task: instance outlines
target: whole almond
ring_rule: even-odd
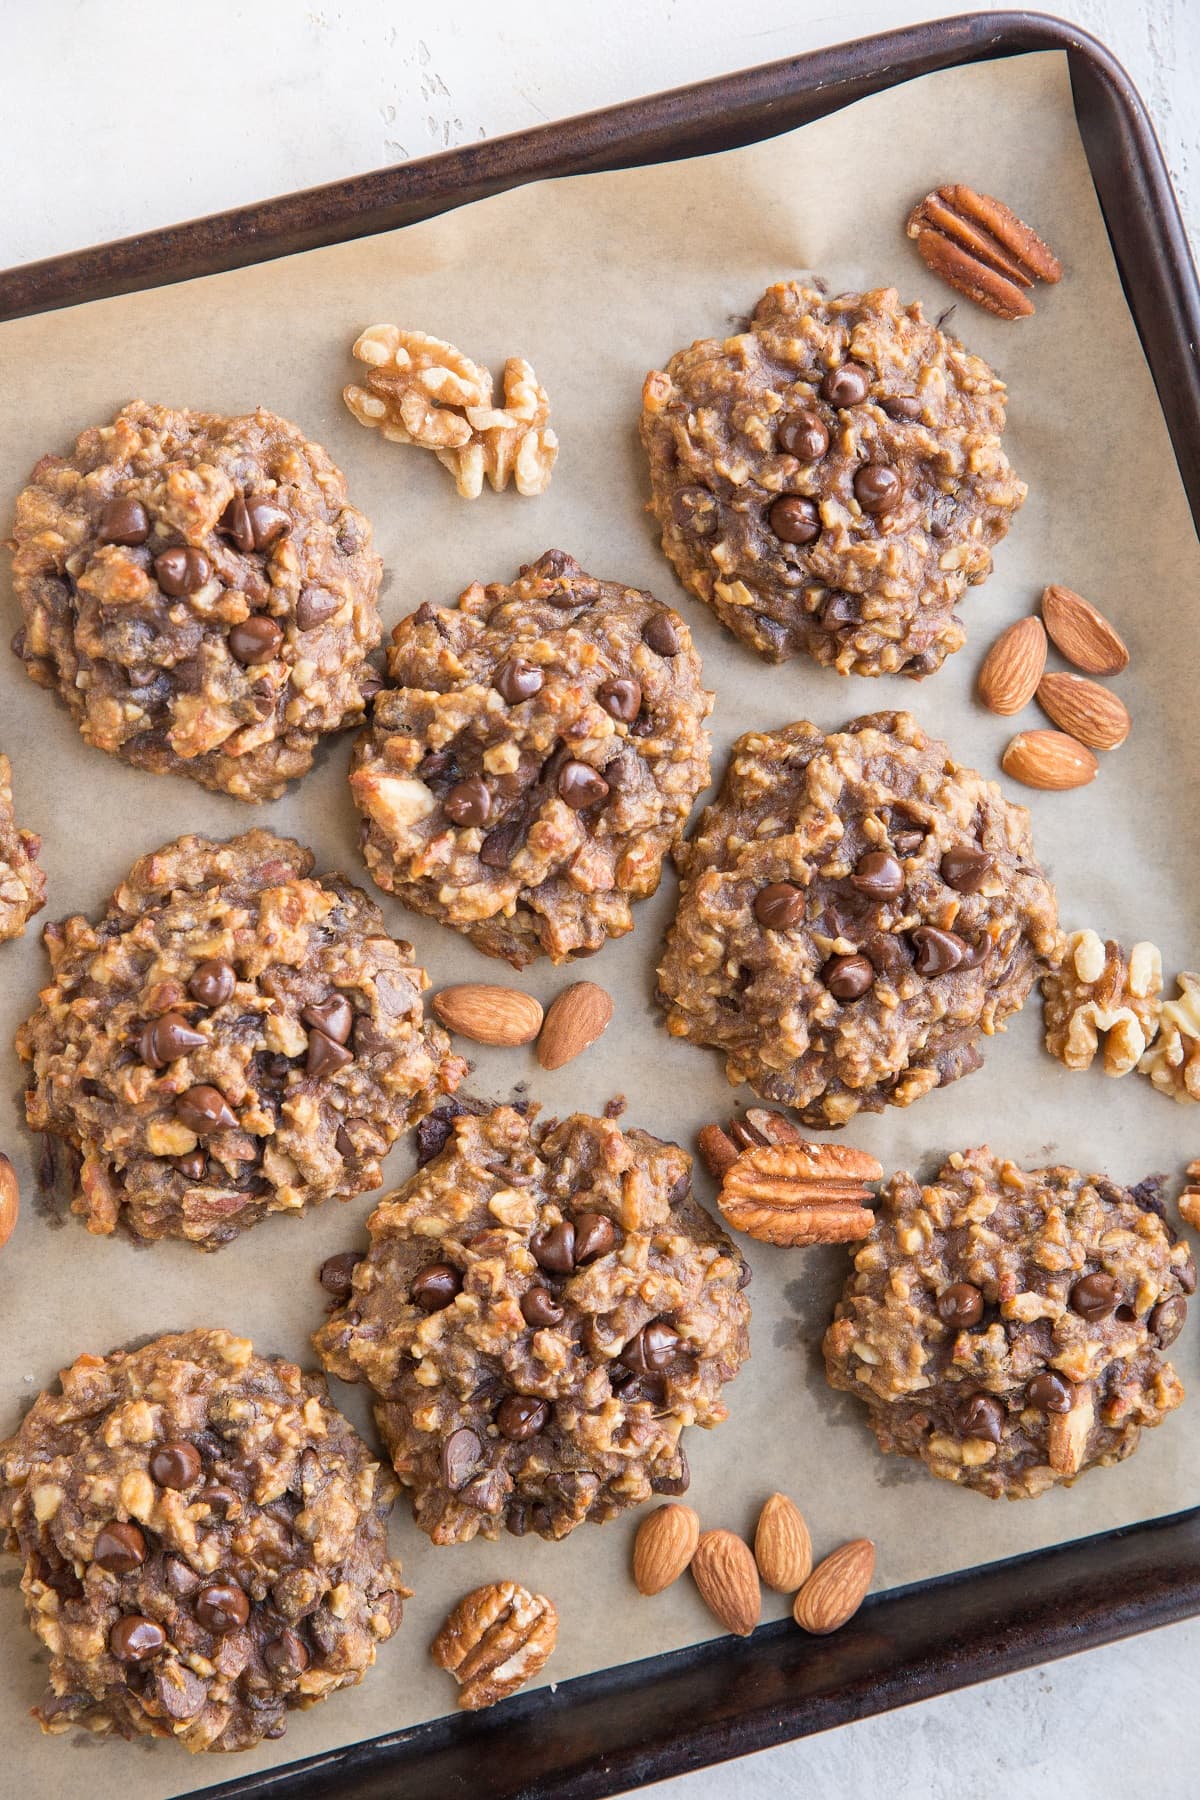
[[[712,1613],[735,1635],[749,1636],[759,1621],[761,1609],[761,1594],[758,1571],[752,1554],[746,1543],[725,1528],[707,1531],[701,1536],[691,1561],[691,1571],[702,1598]]]
[[[16,1174],[10,1159],[0,1152],[0,1246],[4,1245],[11,1236],[17,1221],[19,1206],[19,1196]]]
[[[1037,688],[1037,698],[1044,711],[1057,725],[1084,744],[1100,750],[1114,749],[1125,741],[1131,728],[1131,720],[1128,710],[1117,694],[1086,677],[1065,673],[1052,672],[1044,675]]]
[[[1011,624],[996,640],[987,654],[979,672],[977,688],[980,699],[993,712],[1005,716],[1017,713],[1033,699],[1044,670],[1047,654],[1046,633],[1041,621],[1032,614]]]
[[[491,984],[471,983],[447,987],[432,997],[431,1006],[438,1019],[450,1030],[473,1041],[489,1045],[511,1047],[533,1042],[542,1026],[543,1010],[536,998],[519,990]]]
[[[805,1583],[812,1569],[812,1551],[810,1534],[800,1511],[787,1496],[776,1491],[765,1503],[759,1518],[754,1541],[754,1555],[763,1583],[777,1591],[793,1593]]]
[[[845,1543],[823,1560],[812,1573],[797,1595],[793,1608],[793,1618],[802,1629],[816,1635],[825,1635],[842,1627],[858,1609],[866,1595],[875,1567],[875,1545],[864,1538]]]
[[[692,1560],[699,1538],[699,1519],[693,1509],[685,1505],[673,1503],[658,1508],[641,1522],[635,1538],[633,1561],[633,1577],[638,1590],[648,1596],[661,1592],[680,1576]]]
[[[1065,658],[1079,668],[1092,675],[1111,675],[1123,670],[1130,660],[1128,648],[1114,627],[1092,604],[1073,591],[1057,585],[1045,587],[1042,598],[1042,615],[1048,635]]]
[[[613,1015],[613,1003],[606,991],[594,982],[575,983],[558,994],[547,1011],[536,1049],[537,1061],[547,1070],[557,1069],[573,1059],[602,1035]]]
[[[1019,734],[1010,741],[1001,760],[1002,769],[1013,778],[1030,787],[1049,790],[1066,790],[1086,785],[1094,779],[1098,771],[1098,762],[1093,752],[1074,738],[1062,732],[1047,730],[1032,730]]]

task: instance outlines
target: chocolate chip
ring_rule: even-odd
[[[822,629],[832,631],[860,622],[859,602],[851,596],[840,592],[835,592],[828,595],[822,604],[819,616],[819,623]]]
[[[452,1432],[443,1444],[441,1454],[441,1471],[444,1485],[452,1491],[456,1491],[465,1485],[481,1455],[480,1441],[474,1432],[464,1426]]]
[[[851,884],[857,892],[874,899],[895,898],[903,892],[905,884],[904,872],[897,860],[887,852],[873,849],[860,856],[851,879]]]
[[[919,926],[910,934],[915,951],[915,970],[922,976],[934,978],[954,970],[961,964],[967,951],[966,943],[955,934],[929,926]]]
[[[601,802],[610,793],[609,785],[599,773],[588,764],[580,761],[567,761],[559,773],[557,785],[558,794],[569,807],[578,812]]]
[[[976,1394],[960,1407],[956,1416],[957,1429],[964,1437],[986,1439],[996,1444],[1000,1444],[1005,1416],[1005,1408],[996,1398],[983,1394]]]
[[[561,1322],[564,1316],[564,1311],[547,1288],[539,1285],[530,1288],[522,1295],[520,1303],[522,1314],[528,1324],[535,1328],[552,1327]]]
[[[863,511],[873,514],[886,512],[897,504],[902,494],[902,483],[898,471],[889,464],[870,462],[863,465],[856,471],[853,481],[854,493]]]
[[[1072,1386],[1053,1371],[1048,1370],[1039,1373],[1029,1382],[1027,1392],[1030,1403],[1041,1410],[1054,1413],[1067,1413],[1071,1411],[1074,1397]]]
[[[162,1649],[166,1642],[166,1634],[156,1622],[142,1615],[132,1614],[120,1617],[111,1629],[108,1640],[109,1650],[118,1661],[136,1663],[146,1660]]]
[[[162,1445],[150,1457],[149,1467],[152,1478],[159,1486],[175,1490],[187,1488],[197,1479],[201,1471],[202,1459],[194,1445],[186,1441],[172,1441]]]
[[[335,992],[322,1002],[310,1004],[301,1011],[300,1018],[307,1025],[318,1030],[338,1044],[344,1044],[348,1041],[354,1022],[354,1012],[348,1000],[342,995]]]
[[[564,1221],[551,1227],[543,1228],[532,1234],[529,1243],[529,1249],[539,1267],[553,1273],[570,1274],[575,1266],[575,1227],[570,1221]]]
[[[955,1283],[944,1290],[936,1299],[936,1308],[940,1322],[953,1329],[966,1329],[978,1323],[984,1312],[984,1298],[979,1288],[969,1283]]]
[[[253,538],[253,547],[260,551],[268,551],[290,534],[292,527],[291,515],[283,508],[270,500],[261,498],[247,500],[246,505],[248,519]]]
[[[295,608],[295,619],[297,627],[301,632],[307,632],[324,624],[339,611],[343,603],[341,597],[327,589],[308,585],[300,591]]]
[[[354,1058],[353,1052],[320,1030],[309,1030],[305,1070],[307,1076],[317,1078],[329,1075],[353,1062]]]
[[[495,1414],[495,1422],[502,1435],[511,1441],[523,1442],[543,1431],[549,1419],[550,1408],[545,1401],[526,1396],[510,1395],[501,1404]]]
[[[429,1314],[443,1310],[450,1305],[462,1289],[462,1276],[454,1266],[445,1262],[436,1262],[426,1266],[414,1278],[410,1287],[410,1298],[420,1309]]]
[[[644,626],[641,635],[648,648],[664,658],[672,658],[681,652],[682,644],[678,623],[673,615],[665,610],[651,616]]]
[[[182,597],[197,591],[206,584],[212,572],[211,562],[205,553],[193,547],[176,546],[161,553],[153,561],[155,577],[161,590],[170,597]]]
[[[866,398],[869,391],[869,377],[867,372],[859,363],[847,362],[839,367],[827,371],[820,384],[820,396],[837,408],[848,408],[861,404]]]
[[[575,1238],[574,1247],[574,1262],[577,1267],[603,1256],[612,1250],[616,1242],[616,1233],[612,1220],[606,1215],[594,1212],[584,1212],[577,1215],[574,1221]]]
[[[1073,1311],[1089,1322],[1098,1322],[1108,1317],[1115,1311],[1120,1299],[1120,1286],[1114,1278],[1104,1273],[1095,1273],[1083,1277],[1074,1284],[1069,1294],[1069,1303]]]
[[[1187,1301],[1181,1296],[1176,1296],[1157,1304],[1148,1317],[1148,1329],[1157,1337],[1160,1347],[1166,1348],[1178,1338],[1187,1317]]]
[[[826,961],[820,973],[821,979],[828,990],[838,1001],[853,1001],[863,996],[874,983],[875,971],[871,962],[861,954],[833,956]]]
[[[193,1595],[201,1584],[201,1578],[181,1557],[168,1554],[163,1559],[163,1575],[165,1584],[169,1591],[180,1598]]]
[[[321,1264],[318,1278],[323,1288],[339,1303],[345,1302],[352,1292],[354,1271],[363,1259],[362,1252],[348,1251],[331,1255]]]
[[[254,547],[254,537],[245,500],[241,494],[236,494],[228,503],[218,522],[218,530],[231,539],[235,547],[242,553],[249,553]]]
[[[189,1051],[203,1047],[207,1041],[203,1035],[191,1029],[186,1018],[172,1011],[149,1023],[140,1034],[138,1042],[139,1055],[150,1068],[159,1069]]]
[[[984,885],[993,867],[992,859],[989,854],[975,847],[965,845],[950,849],[941,857],[940,870],[942,880],[954,890],[963,893],[977,893]]]
[[[700,536],[710,535],[716,530],[718,523],[717,501],[708,489],[698,484],[679,488],[672,497],[671,508],[674,520],[680,527]]]
[[[307,1648],[294,1630],[286,1627],[278,1637],[265,1644],[262,1652],[264,1662],[269,1670],[276,1675],[289,1670],[301,1673],[308,1667],[310,1659]]]
[[[106,504],[98,519],[97,534],[100,542],[124,546],[137,546],[146,543],[150,533],[150,520],[143,504],[131,496],[113,498]]]
[[[827,452],[830,440],[829,432],[820,415],[815,411],[803,409],[785,415],[777,430],[778,445],[783,451],[798,458],[801,462],[810,463],[821,459]]]
[[[786,930],[794,928],[802,922],[805,910],[805,895],[801,888],[786,882],[775,882],[767,885],[758,891],[753,902],[753,910],[758,923],[768,930]]]
[[[453,823],[466,827],[480,827],[485,823],[490,813],[492,801],[490,792],[482,777],[473,777],[455,784],[448,792],[443,801],[444,810]]]
[[[251,1605],[249,1597],[241,1587],[232,1581],[211,1583],[201,1590],[194,1603],[195,1616],[202,1627],[213,1634],[224,1635],[245,1625],[250,1615]]]
[[[774,536],[783,542],[803,546],[813,543],[821,534],[821,521],[820,512],[816,502],[803,496],[788,495],[777,499],[768,510],[768,524]]]
[[[679,1466],[676,1475],[656,1475],[651,1480],[651,1491],[658,1495],[679,1496],[687,1492],[690,1485],[690,1469],[686,1453],[681,1445],[677,1445],[676,1458]]]
[[[236,982],[235,971],[230,963],[222,959],[209,959],[199,964],[188,982],[188,991],[192,998],[206,1007],[214,1008],[226,1002],[233,994]]]
[[[141,1566],[147,1555],[145,1536],[136,1524],[118,1521],[111,1521],[98,1532],[93,1547],[92,1560],[107,1572],[124,1575]]]
[[[636,680],[623,678],[615,678],[606,681],[599,686],[596,692],[597,703],[615,720],[625,723],[631,723],[638,715],[642,700],[642,688]]]
[[[507,704],[514,705],[524,701],[537,694],[543,686],[544,678],[542,671],[524,658],[513,657],[500,664],[493,677],[493,685]]]
[[[176,1098],[174,1110],[177,1119],[199,1135],[204,1136],[220,1130],[236,1127],[237,1119],[220,1090],[207,1084],[199,1084],[185,1090]]]
[[[899,422],[910,422],[919,418],[923,410],[923,403],[920,398],[914,395],[899,394],[881,397],[877,403],[888,417]]]
[[[203,1179],[207,1166],[207,1155],[203,1150],[197,1149],[187,1154],[169,1158],[170,1165],[190,1181],[197,1182]]]
[[[636,1375],[651,1375],[666,1369],[674,1359],[681,1341],[679,1335],[662,1320],[655,1320],[646,1324],[625,1346],[618,1360]]]
[[[502,869],[507,867],[523,840],[528,827],[528,820],[519,815],[502,824],[489,833],[480,847],[479,854],[480,861],[487,867]]]
[[[283,631],[276,621],[263,615],[254,615],[236,625],[230,630],[227,642],[232,655],[242,666],[253,666],[272,660],[276,655],[283,641]]]

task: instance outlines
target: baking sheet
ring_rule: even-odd
[[[993,636],[1055,580],[1093,597],[1127,637],[1133,662],[1117,683],[1134,716],[1134,734],[1087,791],[1026,797],[1066,924],[1158,941],[1170,972],[1200,957],[1191,897],[1200,883],[1200,835],[1189,829],[1200,756],[1193,728],[1200,554],[1149,375],[1121,291],[1072,112],[1066,58],[1056,52],[932,74],[763,145],[671,165],[530,186],[399,232],[251,269],[0,326],[1,519],[36,459],[135,396],[233,413],[261,403],[300,422],[348,472],[352,498],[372,518],[385,564],[385,627],[426,599],[448,604],[471,579],[505,579],[550,545],[567,549],[594,573],[651,588],[687,613],[715,690],[715,770],[739,731],[807,716],[832,729],[856,713],[905,705],[964,761],[992,774],[1012,727],[972,701],[973,676]],[[816,270],[835,291],[894,282],[935,316],[954,298],[918,261],[901,228],[912,200],[947,179],[997,193],[1033,222],[1066,263],[1063,286],[1038,292],[1035,319],[1005,325],[962,302],[952,325],[1009,380],[1009,454],[1032,490],[987,584],[964,602],[969,645],[926,683],[841,679],[806,662],[768,669],[683,593],[655,544],[635,430],[642,376],[695,337],[733,330],[769,281]],[[890,1587],[1172,1511],[1196,1500],[1200,1450],[1184,1417],[1173,1416],[1128,1463],[1034,1502],[1005,1506],[931,1480],[917,1464],[879,1457],[856,1402],[825,1387],[817,1346],[847,1264],[843,1252],[752,1246],[753,1360],[730,1390],[727,1425],[686,1438],[701,1520],[749,1532],[764,1496],[781,1487],[803,1506],[818,1554],[861,1532],[879,1543],[877,1587]],[[452,1708],[452,1686],[424,1653],[448,1606],[472,1585],[506,1574],[553,1595],[561,1616],[559,1647],[545,1674],[554,1681],[715,1634],[689,1581],[650,1601],[639,1598],[627,1574],[635,1518],[582,1529],[558,1546],[524,1538],[434,1551],[400,1504],[392,1535],[415,1593],[400,1631],[362,1686],[292,1720],[285,1739],[237,1758],[188,1761],[174,1745],[43,1738],[25,1716],[44,1688],[44,1659],[23,1627],[15,1561],[0,1561],[0,1718],[10,1790],[41,1794],[88,1784],[99,1800],[151,1800],[397,1729]],[[25,939],[0,948],[1,1143],[18,1165],[24,1215],[0,1262],[0,1430],[75,1356],[160,1331],[222,1323],[311,1366],[308,1335],[324,1311],[314,1272],[329,1253],[360,1242],[373,1195],[296,1220],[271,1219],[213,1258],[172,1242],[142,1250],[38,1211],[11,1037],[47,975],[37,922]],[[335,742],[287,799],[260,809],[123,767],[84,747],[64,711],[10,660],[0,663],[0,747],[13,757],[19,821],[44,833],[50,918],[97,909],[136,856],[188,830],[227,836],[261,822],[313,844],[319,863],[364,880],[345,780],[349,740]],[[1068,1074],[1042,1052],[1036,1000],[986,1051],[985,1069],[908,1109],[854,1123],[848,1137],[894,1167],[934,1168],[945,1152],[983,1141],[1029,1165],[1063,1159],[1132,1181],[1152,1169],[1178,1170],[1199,1147],[1200,1121],[1141,1081]],[[547,495],[462,501],[433,457],[363,432],[340,404],[357,330],[384,319],[442,334],[497,372],[508,354],[526,354],[549,391],[563,452]],[[627,1120],[692,1147],[698,1125],[732,1110],[718,1057],[666,1037],[652,1001],[654,963],[676,890],[669,876],[627,937],[585,967],[617,997],[616,1022],[585,1058],[550,1076],[524,1051],[479,1051],[472,1092],[506,1098],[520,1081],[557,1114],[628,1095]],[[435,982],[519,978],[383,896],[391,930],[412,940]],[[579,972],[537,966],[519,981],[546,1001]],[[1172,1352],[1186,1382],[1198,1374],[1194,1323]],[[370,1433],[363,1393],[334,1383],[337,1400]],[[5,576],[0,615],[5,637],[19,622]],[[411,1167],[404,1147],[387,1164],[390,1185]],[[763,1618],[784,1616],[783,1598],[766,1596]]]

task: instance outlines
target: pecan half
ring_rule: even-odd
[[[697,1146],[701,1160],[714,1179],[720,1180],[743,1149],[770,1144],[806,1142],[799,1128],[783,1115],[761,1107],[749,1108],[742,1119],[732,1120],[726,1129],[715,1123],[704,1126],[698,1134]]]
[[[958,292],[1001,318],[1011,319],[1032,314],[1035,309],[1027,291],[1038,278],[1053,285],[1062,278],[1062,265],[1036,233],[1003,203],[961,184],[948,184],[927,195],[910,213],[906,229],[927,265]]]
[[[808,1142],[798,1137],[793,1141],[755,1145],[743,1149],[724,1174],[718,1204],[723,1215],[734,1228],[761,1241],[789,1246],[853,1241],[868,1236],[875,1218],[867,1203],[873,1198],[868,1184],[882,1180],[882,1168],[874,1158],[847,1145]]]
[[[459,1685],[459,1707],[466,1710],[481,1710],[512,1694],[543,1667],[555,1646],[558,1622],[556,1608],[546,1596],[534,1594],[511,1580],[485,1584],[467,1594],[453,1609],[433,1641],[430,1652],[434,1661],[453,1675]]]

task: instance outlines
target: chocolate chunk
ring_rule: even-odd
[[[888,464],[870,462],[863,465],[856,471],[853,481],[854,493],[863,511],[872,514],[887,512],[899,502],[903,489],[901,478],[897,470]]]
[[[506,868],[522,843],[530,822],[524,815],[518,815],[506,821],[487,835],[482,844],[479,853],[480,861],[486,866],[494,868]]]
[[[859,363],[847,362],[839,367],[827,371],[821,381],[819,390],[822,398],[837,408],[849,408],[861,404],[867,397],[869,390],[869,377],[867,372]]]
[[[99,542],[123,546],[138,546],[147,542],[150,534],[150,520],[143,504],[131,496],[113,498],[106,504],[98,519],[97,532]]]
[[[214,1008],[226,1002],[233,994],[236,982],[234,967],[224,959],[209,959],[199,964],[187,984],[190,996],[205,1007]]]
[[[322,1030],[309,1030],[305,1069],[306,1075],[315,1078],[326,1077],[354,1061],[353,1052],[327,1035]]]
[[[777,430],[777,439],[780,449],[806,463],[817,461],[827,453],[830,440],[829,432],[818,412],[803,409],[785,415]]]
[[[230,629],[227,642],[232,655],[242,666],[252,666],[272,660],[276,656],[283,641],[283,631],[276,621],[263,615],[254,615]]]
[[[1157,1337],[1160,1347],[1166,1348],[1178,1338],[1187,1317],[1187,1301],[1181,1296],[1175,1296],[1160,1303],[1152,1309],[1148,1319],[1148,1329]]]
[[[841,592],[833,592],[828,595],[822,604],[819,616],[819,624],[823,630],[834,631],[860,622],[860,609],[858,601],[851,596]]]
[[[839,955],[829,958],[821,969],[820,977],[829,992],[840,1001],[853,1001],[863,996],[874,983],[875,973],[872,963],[860,954],[848,955]]]
[[[557,789],[559,795],[570,808],[579,812],[599,803],[607,796],[610,790],[607,781],[589,764],[579,761],[567,761],[558,776]]]
[[[880,397],[878,404],[887,416],[897,422],[910,422],[919,418],[923,410],[923,403],[918,396],[898,394]]]
[[[758,891],[753,902],[753,910],[758,923],[768,930],[786,930],[794,928],[804,920],[805,898],[804,890],[788,882],[775,882],[767,885]]]
[[[819,508],[815,501],[801,496],[789,495],[777,499],[769,508],[767,517],[770,530],[780,541],[800,546],[811,544],[821,535],[821,520]]]
[[[197,591],[206,584],[213,572],[209,557],[202,551],[191,546],[176,546],[163,552],[154,559],[153,568],[159,586],[168,597],[182,597]]]
[[[349,1298],[353,1288],[353,1273],[363,1258],[363,1253],[356,1251],[348,1251],[331,1255],[321,1264],[318,1277],[321,1285],[337,1302],[342,1303]]]
[[[961,964],[967,951],[965,942],[953,933],[929,926],[919,926],[910,934],[915,953],[915,967],[918,974],[926,977],[935,978],[953,970]]]
[[[249,1597],[239,1585],[231,1581],[211,1583],[201,1590],[194,1603],[195,1616],[202,1627],[211,1633],[224,1635],[245,1625],[250,1615],[251,1605]]]
[[[236,548],[245,555],[254,548],[254,536],[245,499],[241,494],[236,494],[229,502],[220,517],[217,529],[230,538]]]
[[[537,694],[543,686],[544,678],[542,671],[524,658],[514,657],[508,659],[498,667],[493,677],[493,685],[507,704],[514,705],[520,703]]]
[[[539,1267],[553,1273],[570,1274],[575,1267],[575,1227],[570,1221],[564,1221],[551,1227],[543,1228],[533,1233],[529,1241],[529,1249]]]
[[[545,1401],[521,1395],[511,1395],[501,1403],[495,1414],[495,1423],[503,1436],[513,1442],[523,1442],[543,1431],[549,1419],[550,1409]]]
[[[329,590],[318,586],[306,586],[301,590],[296,603],[294,616],[298,630],[305,633],[324,624],[339,611],[343,603],[342,598]],[[364,692],[367,685],[365,681],[361,687]],[[376,682],[376,692],[382,683]]]
[[[462,1277],[457,1268],[447,1262],[436,1262],[426,1266],[414,1278],[410,1287],[410,1298],[423,1311],[430,1314],[443,1310],[450,1305],[462,1289]]]
[[[584,1212],[577,1215],[574,1221],[575,1238],[574,1245],[574,1265],[578,1267],[597,1259],[611,1251],[616,1243],[616,1231],[612,1221],[607,1215],[594,1212]]]
[[[93,1547],[92,1560],[106,1571],[117,1574],[126,1574],[141,1566],[147,1555],[146,1541],[143,1533],[136,1524],[114,1520],[103,1526],[97,1535]]]
[[[957,1412],[956,1421],[959,1432],[965,1437],[986,1439],[996,1444],[1000,1444],[1005,1416],[1005,1408],[996,1398],[985,1394],[977,1394],[964,1403]]]
[[[850,883],[857,892],[874,899],[895,898],[903,892],[905,884],[904,872],[897,860],[887,852],[872,849],[859,857]]]
[[[671,503],[672,516],[679,526],[699,536],[711,535],[716,529],[719,521],[716,499],[708,489],[700,485],[692,485],[678,489],[673,496]]]
[[[190,1486],[200,1476],[202,1461],[200,1454],[192,1443],[185,1441],[171,1441],[160,1446],[150,1457],[149,1466],[151,1476],[159,1486],[180,1491]]]
[[[549,1289],[539,1285],[527,1289],[521,1298],[520,1305],[523,1316],[528,1324],[536,1329],[555,1326],[561,1322],[564,1316],[564,1310],[555,1300]]]
[[[1027,1392],[1030,1404],[1044,1411],[1063,1414],[1071,1412],[1074,1396],[1072,1386],[1060,1376],[1052,1371],[1047,1370],[1038,1374],[1029,1382]]]
[[[349,1039],[354,1022],[354,1012],[348,1000],[338,992],[323,1001],[306,1006],[301,1012],[300,1016],[303,1023],[321,1032],[336,1043],[344,1045]]]
[[[491,794],[484,780],[479,777],[473,777],[458,783],[449,790],[443,801],[444,810],[453,823],[466,827],[479,827],[485,824],[491,810]]]
[[[1069,1303],[1073,1311],[1089,1322],[1097,1322],[1106,1319],[1115,1311],[1120,1300],[1121,1289],[1118,1283],[1112,1276],[1098,1272],[1083,1277],[1076,1281],[1070,1292]]]
[[[236,1127],[237,1119],[220,1090],[208,1084],[200,1084],[187,1089],[176,1098],[174,1109],[176,1119],[203,1137],[220,1130]]]
[[[953,1329],[966,1329],[978,1323],[984,1312],[984,1298],[979,1288],[969,1283],[961,1282],[947,1288],[937,1297],[936,1310],[942,1323]]]
[[[162,1649],[166,1642],[166,1634],[156,1622],[142,1615],[130,1614],[119,1618],[110,1631],[108,1641],[110,1651],[118,1661],[138,1663],[148,1659]]]
[[[941,879],[957,892],[974,894],[981,890],[993,868],[992,858],[989,854],[973,846],[965,845],[950,849],[942,856],[940,867]]]
[[[169,1718],[179,1721],[192,1719],[201,1711],[207,1700],[208,1691],[204,1682],[182,1663],[172,1659],[153,1671],[151,1678],[152,1691],[158,1704]]]
[[[596,692],[597,703],[617,722],[631,723],[637,716],[642,703],[642,688],[636,680],[622,678],[615,678],[606,681],[599,686]]]
[[[286,1671],[301,1673],[308,1667],[310,1659],[308,1651],[298,1634],[290,1628],[285,1628],[278,1637],[265,1644],[262,1651],[264,1663],[272,1673],[278,1675]]]
[[[158,1069],[190,1051],[203,1047],[207,1041],[203,1035],[191,1029],[186,1018],[172,1011],[149,1023],[140,1034],[138,1041],[139,1055],[150,1068]]]
[[[674,615],[666,611],[661,611],[651,616],[642,629],[642,638],[648,648],[664,658],[672,658],[680,653],[682,642],[678,623]]]
[[[461,1427],[452,1432],[443,1444],[441,1454],[441,1467],[443,1484],[452,1491],[457,1491],[466,1484],[481,1455],[480,1441],[474,1432],[467,1428]]]

